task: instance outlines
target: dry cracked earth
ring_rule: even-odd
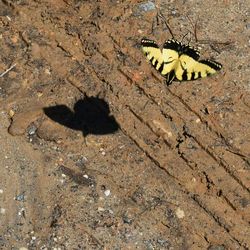
[[[249,60],[250,40],[250,1],[229,1],[171,0],[167,1],[111,0],[33,0],[0,0],[0,123],[0,249],[147,249],[201,249],[218,250],[250,248],[250,70]],[[167,87],[162,77],[146,61],[140,47],[141,37],[149,37],[161,44],[173,35],[177,40],[182,40],[200,48],[203,57],[215,59],[223,64],[223,70],[213,77],[187,82],[175,82]]]

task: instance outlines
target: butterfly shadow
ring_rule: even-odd
[[[84,137],[90,134],[97,135],[103,135],[115,133],[119,129],[119,125],[115,119],[110,113],[109,105],[106,101],[97,97],[89,97],[85,96],[84,98],[77,101],[74,105],[74,112],[69,108],[65,105],[59,105],[48,107],[43,108],[44,112],[48,117],[54,121],[71,129],[75,130],[82,131]]]

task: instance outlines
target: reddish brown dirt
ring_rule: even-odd
[[[250,249],[250,122],[249,49],[249,6],[246,1],[181,1],[157,1],[158,15],[156,7],[152,2],[131,0],[123,1],[104,1],[56,0],[52,1],[2,0],[0,4],[0,74],[15,65],[10,71],[0,77],[0,127],[1,159],[0,192],[0,249],[118,249]],[[213,57],[223,64],[223,71],[210,78],[182,83],[174,82],[169,88],[164,84],[164,80],[146,61],[140,49],[141,37],[147,37],[162,43],[171,36],[162,19],[159,12],[164,16],[176,38],[181,40],[186,33],[192,34],[184,39],[201,48],[203,57]],[[194,41],[194,30],[199,41]],[[193,24],[197,22],[196,30]]]

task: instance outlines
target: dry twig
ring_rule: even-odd
[[[15,64],[12,65],[12,66],[2,73],[0,75],[0,79],[2,77],[10,71],[17,65]]]

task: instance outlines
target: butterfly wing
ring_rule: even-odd
[[[151,62],[152,66],[162,74],[164,67],[164,62],[162,53],[159,47],[156,43],[155,41],[147,39],[142,39],[141,43],[143,52],[149,61]]]
[[[177,77],[176,74],[182,76],[185,70],[180,63],[180,58],[184,56],[181,55],[186,55],[186,59],[188,58],[193,59],[191,60],[195,62],[199,59],[200,55],[200,52],[196,49],[193,48],[188,45],[184,45],[180,42],[177,41],[173,39],[166,41],[163,48],[163,55],[165,66],[166,71],[169,71],[169,73],[166,78],[167,78],[167,82],[168,86],[176,77],[178,79],[182,77]]]
[[[210,60],[202,60],[198,61],[196,60],[192,57],[187,54],[184,54],[180,56],[179,61],[178,67],[177,67],[175,72],[176,78],[180,81],[190,80],[194,80],[212,75],[222,68],[222,66],[220,63]]]
[[[164,62],[164,67],[163,74],[164,76],[165,74],[167,86],[168,84],[169,86],[174,79],[175,77],[175,68],[177,67],[179,56],[179,51],[181,47],[181,44],[177,41],[173,39],[165,42],[163,46],[163,51],[162,51]]]

